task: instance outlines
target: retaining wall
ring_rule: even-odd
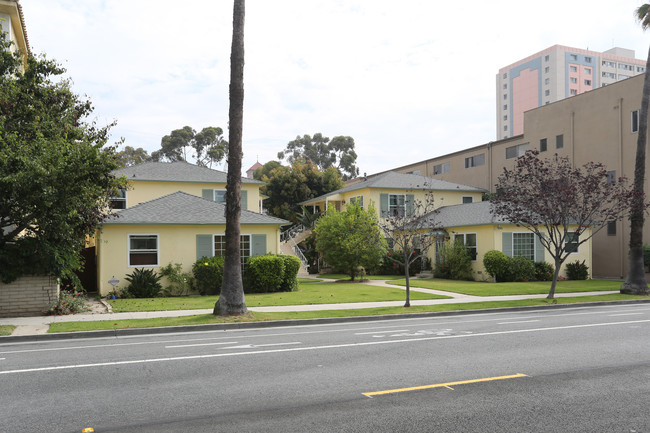
[[[56,278],[47,276],[24,276],[11,283],[7,284],[0,282],[0,317],[11,317],[43,315],[51,302],[58,299],[59,291],[58,282]]]

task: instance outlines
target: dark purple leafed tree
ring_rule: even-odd
[[[555,270],[550,290],[547,298],[553,300],[560,267],[576,247],[586,242],[610,222],[625,218],[630,214],[635,195],[634,189],[626,185],[626,179],[608,179],[607,170],[601,163],[590,162],[579,168],[574,168],[568,158],[555,155],[552,159],[538,159],[538,151],[531,150],[517,160],[515,167],[511,170],[506,169],[498,179],[496,197],[492,199],[492,213],[519,225],[534,233],[554,260]],[[642,210],[648,207],[641,196]]]

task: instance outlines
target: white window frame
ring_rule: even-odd
[[[512,247],[511,249],[513,258],[519,256],[515,254],[515,235],[522,235],[531,236],[532,238],[532,250],[533,256],[532,260],[536,262],[535,240],[535,234],[531,232],[528,231],[524,232],[513,232],[512,235]],[[529,258],[528,256],[524,256],[524,257]]]
[[[406,194],[388,194],[388,217],[404,217],[406,214]],[[398,204],[392,205],[391,202],[391,197],[402,197],[402,204]],[[402,212],[400,215],[399,210],[401,208]],[[395,210],[399,211],[396,214],[394,211]],[[395,200],[398,201],[400,200]]]
[[[146,267],[155,267],[160,266],[160,235],[157,233],[127,233],[127,265],[129,268]],[[156,238],[156,247],[155,251],[156,255],[156,264],[131,264],[131,257],[132,251],[137,251],[151,253],[155,250],[147,249],[149,250],[131,250],[131,236],[137,236],[142,237],[147,236]]]
[[[450,162],[445,162],[447,163],[443,163],[434,165],[433,170],[433,175],[437,175],[444,174],[450,172]],[[438,171],[438,172],[435,171],[439,170]]]
[[[462,204],[466,204],[473,203],[473,196],[462,196],[461,201]],[[465,199],[469,199],[469,201],[465,201]]]
[[[579,235],[578,237],[575,241],[571,242],[567,242],[568,238],[573,238],[575,234],[575,231],[567,231],[567,234],[564,240],[564,251],[567,252],[567,245],[570,244],[575,244],[575,251],[572,251],[568,253],[570,254],[578,254],[579,252]]]
[[[454,242],[456,242],[458,238],[462,238],[463,247],[464,245],[466,249],[473,249],[474,251],[474,257],[476,257],[470,261],[475,262],[477,262],[478,258],[478,237],[476,232],[470,232],[468,233],[455,233],[454,236]],[[475,239],[475,245],[470,247],[467,246],[467,235],[474,235]]]
[[[240,264],[243,270],[246,265],[248,260],[252,255],[252,234],[248,233],[240,233]],[[225,233],[216,233],[212,235],[212,256],[225,256],[225,237]],[[224,246],[223,254],[217,254],[216,244],[217,236],[224,238],[223,242]],[[248,255],[241,254],[245,251],[241,246],[242,238],[248,237]]]
[[[225,194],[226,196],[226,189],[213,189],[213,200],[218,203],[225,203],[226,201]],[[217,200],[218,195],[217,194],[217,193],[223,193],[223,200]],[[221,194],[219,195],[221,198]]]
[[[350,204],[359,203],[359,207],[362,209],[364,209],[364,204],[363,195],[357,195],[359,196],[354,196],[350,197],[349,202]]]
[[[120,189],[120,191],[123,191],[123,197],[115,196],[111,196],[108,201],[112,204],[114,202],[124,202],[124,207],[122,208],[115,208],[111,205],[111,209],[115,210],[116,211],[126,209],[128,208],[128,190],[124,189]]]

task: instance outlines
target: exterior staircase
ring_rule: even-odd
[[[311,229],[300,225],[296,225],[281,234],[280,253],[283,254],[296,256],[301,262],[301,267],[298,273],[298,277],[309,277],[308,268],[309,264],[297,244],[301,242],[311,234]]]

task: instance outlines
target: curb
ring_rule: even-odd
[[[489,309],[461,310],[384,315],[307,319],[297,319],[273,321],[196,325],[189,325],[146,328],[137,328],[45,334],[18,336],[8,336],[0,337],[0,345],[13,343],[93,338],[165,334],[189,332],[202,332],[281,327],[304,326],[326,324],[396,320],[414,318],[437,317],[523,311],[536,311],[549,309],[583,308],[587,306],[600,306],[650,303],[650,299],[641,299],[639,300],[607,301],[564,304],[554,304],[543,306],[529,306],[494,308]]]

